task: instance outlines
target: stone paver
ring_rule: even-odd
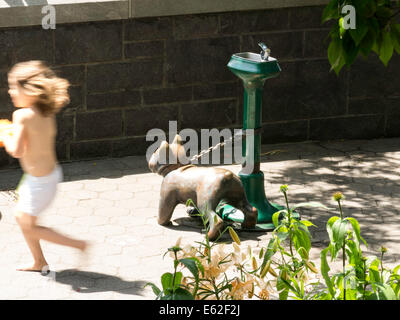
[[[67,163],[63,163],[64,178],[54,203],[41,215],[41,223],[73,237],[89,240],[92,245],[86,265],[81,265],[79,253],[72,249],[43,242],[43,249],[53,270],[47,278],[38,274],[15,272],[15,265],[30,262],[30,254],[13,216],[13,203],[8,190],[14,190],[22,172],[18,169],[0,170],[0,210],[3,216],[0,227],[0,299],[154,299],[152,290],[143,286],[149,281],[160,283],[160,276],[165,272],[172,270],[172,259],[167,255],[163,258],[164,252],[182,236],[182,244],[203,240],[202,228],[188,216],[183,205],[178,205],[173,216],[172,226],[166,227],[158,226],[157,221],[159,193],[162,177],[149,172],[144,156]],[[369,245],[366,254],[376,254],[382,244],[389,249],[385,260],[386,266],[394,266],[400,263],[400,250],[398,245],[400,238],[400,139],[380,139],[376,140],[341,141],[318,143],[303,143],[272,145],[263,145],[262,153],[277,149],[282,152],[263,156],[261,168],[264,173],[266,195],[271,202],[282,203],[283,199],[279,191],[280,184],[289,184],[289,202],[318,201],[333,209],[336,205],[330,198],[335,191],[342,191],[346,197],[343,206],[345,215],[351,215],[360,221],[362,235]],[[301,210],[302,218],[311,220],[318,228],[311,228],[313,246],[310,257],[319,265],[319,251],[327,245],[328,236],[324,226],[334,212],[315,208]],[[271,233],[249,232],[239,232],[243,248],[250,246],[256,250],[267,244]],[[223,165],[235,173],[240,172],[240,165]]]

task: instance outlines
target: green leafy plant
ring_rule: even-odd
[[[205,213],[198,209],[190,198],[186,205],[195,208],[199,213],[195,215],[201,218],[205,231],[204,241],[196,242],[197,246],[189,245],[181,247],[179,239],[175,246],[167,250],[174,259],[174,273],[164,273],[161,277],[162,290],[152,283],[146,284],[152,287],[153,291],[156,295],[156,299],[172,299],[176,300],[191,299],[195,299],[199,300],[208,299],[224,300],[229,299],[243,299],[246,294],[251,297],[255,296],[254,290],[258,283],[252,274],[256,272],[250,268],[254,265],[250,248],[246,255],[241,252],[239,237],[232,227],[228,226],[219,236],[214,242],[209,241],[208,232],[210,226],[206,217]],[[217,241],[228,231],[233,241],[233,249],[230,253],[225,251],[225,244]],[[268,293],[265,289],[261,291],[260,296],[264,298],[269,297]],[[189,271],[185,276],[183,272],[183,268]]]
[[[196,259],[178,259],[177,253],[182,250],[177,244],[176,246],[169,248],[167,252],[173,253],[174,259],[174,272],[172,273],[168,272],[164,273],[161,277],[162,290],[153,283],[148,283],[144,286],[151,286],[152,290],[156,295],[156,299],[165,300],[194,300],[194,296],[185,288],[182,282],[183,277],[183,273],[181,271],[177,271],[178,265],[181,264],[185,266],[196,276],[198,276],[198,265]]]
[[[318,280],[311,285],[311,290],[305,290],[305,286],[309,279],[307,272],[318,273],[314,263],[309,260],[309,252],[311,248],[311,235],[308,228],[315,225],[307,220],[300,220],[296,218],[294,214],[296,209],[302,207],[326,207],[319,203],[315,202],[310,202],[300,203],[291,207],[289,206],[288,195],[288,185],[283,185],[279,188],[285,198],[286,208],[276,212],[272,218],[275,228],[271,239],[266,249],[263,262],[261,269],[266,267],[270,268],[272,262],[279,271],[276,283],[276,289],[281,300],[285,300],[289,298],[300,299],[307,299],[311,297],[312,288],[318,284]],[[276,254],[280,255],[280,261],[270,259]],[[284,243],[288,244],[288,248],[285,248]]]
[[[282,300],[292,299],[305,300],[400,300],[400,264],[392,270],[384,267],[383,259],[387,249],[381,246],[380,259],[375,256],[364,257],[360,245],[367,242],[362,238],[359,223],[355,218],[344,216],[342,205],[344,197],[340,192],[334,194],[333,198],[338,204],[339,214],[331,217],[326,224],[329,237],[329,246],[321,251],[320,256],[321,262],[320,273],[309,257],[311,246],[311,235],[308,228],[316,226],[309,221],[296,218],[296,209],[303,207],[319,207],[329,210],[331,209],[317,202],[306,202],[290,206],[288,199],[288,185],[283,185],[279,188],[285,197],[286,208],[275,213],[272,218],[275,228],[266,247],[254,249],[250,247],[243,250],[239,236],[231,226],[227,226],[216,241],[212,242],[208,239],[209,224],[205,215],[189,200],[187,204],[195,207],[201,218],[206,231],[204,240],[182,246],[180,240],[166,252],[173,260],[173,272],[166,272],[161,277],[161,289],[152,283],[145,284],[152,287],[157,299],[165,300],[208,299],[222,300],[261,299],[267,300],[273,295]],[[342,270],[331,275],[328,261],[328,254],[331,258],[330,263],[340,259]],[[233,241],[226,251],[227,244],[218,241],[228,231]],[[324,281],[325,286],[321,287],[320,279]]]
[[[325,8],[322,15],[322,23],[332,20],[335,21],[329,34],[331,41],[328,48],[328,58],[331,65],[331,70],[335,71],[337,75],[345,65],[349,67],[355,60],[359,54],[366,57],[372,52],[376,53],[381,61],[386,67],[394,52],[400,53],[400,24],[396,22],[396,17],[400,12],[400,1],[380,0],[331,0]],[[350,5],[354,7],[356,15],[355,17],[355,28],[346,28],[344,21],[346,18],[347,13],[342,13],[342,8],[347,5]]]
[[[381,260],[374,256],[368,257],[363,256],[360,244],[363,242],[367,247],[367,244],[361,236],[359,223],[355,218],[349,217],[344,218],[341,202],[345,197],[339,192],[333,194],[333,198],[338,204],[340,216],[334,216],[329,219],[327,223],[327,230],[329,235],[330,243],[328,247],[321,251],[320,255],[321,259],[321,274],[325,281],[326,289],[316,295],[315,299],[356,300],[395,300],[399,299],[399,281],[400,277],[397,273],[400,268],[400,264],[392,271],[383,267],[383,256],[386,251],[385,247],[381,249]],[[327,259],[328,252],[331,257],[331,262],[336,260],[341,252],[342,258],[342,271],[331,276],[329,274],[330,268]]]

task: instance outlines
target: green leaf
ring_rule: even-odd
[[[394,46],[392,42],[392,38],[390,33],[388,32],[384,32],[382,36],[382,40],[380,48],[380,52],[379,57],[386,67],[393,54]]]
[[[378,293],[377,299],[380,300],[397,300],[397,297],[395,293],[391,287],[387,284],[376,284]]]
[[[397,274],[400,269],[400,265],[396,266],[393,270],[393,273],[396,274]]]
[[[357,25],[355,29],[350,29],[349,32],[356,45],[358,46],[368,32],[368,27],[363,18],[362,20],[361,17],[357,15],[356,22],[357,20]]]
[[[289,233],[285,232],[279,232],[278,231],[277,236],[280,242],[282,242],[287,239],[287,238],[289,235]]]
[[[390,18],[392,14],[392,10],[391,9],[384,6],[378,6],[376,10],[376,15],[377,17],[382,19],[385,20]]]
[[[280,292],[279,293],[279,300],[287,300],[289,291],[289,289],[285,289]]]
[[[168,272],[162,275],[161,280],[162,286],[164,291],[168,290],[172,290],[173,288],[172,281],[173,283],[173,274]]]
[[[376,283],[377,285],[380,281],[380,275],[379,268],[376,266],[372,266],[368,269],[370,281],[373,289],[376,290]]]
[[[355,45],[354,41],[353,40],[349,34],[346,34],[343,38],[343,52],[345,59],[345,63],[348,67],[349,66],[354,62],[357,56],[359,51],[359,47]]]
[[[150,283],[145,283],[147,284],[143,287],[149,286],[151,287],[154,293],[157,297],[161,294],[161,290],[154,284],[149,282]]]
[[[376,11],[376,3],[377,2],[369,0],[371,1],[367,1],[365,5],[365,11],[363,12],[365,16],[369,18],[373,16]],[[363,1],[365,0],[361,0]]]
[[[345,240],[347,228],[348,225],[347,220],[337,219],[332,226],[332,229],[333,241],[336,245],[338,248],[342,247]]]
[[[342,43],[340,39],[333,39],[330,44],[328,48],[328,59],[331,65],[331,70],[334,70],[337,75],[338,75],[341,69],[345,64],[344,49],[343,51]]]
[[[161,299],[162,300],[194,300],[194,298],[190,292],[182,288],[179,288],[173,292],[169,290]]]
[[[186,202],[186,206],[191,206],[191,205],[195,206],[195,205],[192,199],[188,199]]]
[[[308,259],[308,253],[311,247],[311,242],[308,236],[303,230],[299,229],[294,232],[293,237],[293,243],[296,249],[296,250],[303,259]],[[304,248],[305,252],[299,249]]]
[[[331,0],[325,8],[322,14],[321,22],[322,24],[329,20],[339,18],[340,14],[339,15],[338,4],[338,0]]]
[[[359,46],[360,52],[365,56],[363,57],[368,57],[368,56],[371,51],[376,39],[375,33],[370,30],[368,30],[368,32],[366,36],[364,37]]]
[[[281,212],[282,211],[278,211],[274,213],[272,217],[272,221],[275,227],[278,227],[279,223],[279,216]]]
[[[316,227],[313,223],[307,220],[300,220],[299,223],[300,223],[307,227],[314,226]]]
[[[202,274],[204,274],[204,269],[200,262],[195,258],[184,258],[179,260],[179,262],[183,264],[192,274],[197,282],[199,281],[199,267],[202,268]]]
[[[190,292],[185,289],[181,288],[177,288],[179,289],[175,290],[174,296],[174,300],[194,300],[194,298]]]
[[[329,246],[328,248],[326,248],[320,252],[321,264],[321,274],[323,277],[325,281],[325,283],[328,288],[330,295],[333,297],[335,293],[331,279],[328,274],[330,270],[330,268],[327,261],[327,254],[329,250]]]
[[[357,265],[362,265],[361,255],[361,251],[358,244],[354,241],[351,240],[347,240],[347,244],[346,245],[350,250],[347,252],[349,257],[349,263],[352,264],[359,266]]]
[[[328,220],[327,225],[327,230],[329,237],[329,238],[332,243],[333,239],[333,235],[332,228],[333,224],[340,218],[337,216],[333,216]]]
[[[267,251],[266,249],[265,253],[261,267],[261,271],[263,269],[265,265],[271,258],[274,254],[275,254],[276,250],[274,250],[275,241],[277,241],[273,238],[271,238],[267,246]]]
[[[180,286],[182,278],[183,278],[183,276],[182,272],[176,272],[175,275],[173,286],[174,290],[176,290]]]
[[[400,24],[396,24],[391,26],[391,33],[392,41],[394,48],[399,55],[400,55]]]
[[[358,245],[360,244],[360,240],[362,240],[366,246],[367,248],[368,246],[366,242],[361,236],[360,231],[360,227],[358,222],[355,218],[349,217],[348,217],[344,219],[347,220],[351,223],[355,235],[357,240]]]

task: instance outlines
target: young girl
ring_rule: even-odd
[[[56,127],[55,114],[69,102],[68,88],[70,82],[59,77],[41,61],[29,61],[16,64],[8,73],[9,93],[14,104],[17,109],[13,114],[12,120],[13,124],[13,135],[3,140],[6,151],[14,158],[18,158],[24,173],[18,188],[18,201],[15,212],[16,219],[21,229],[33,257],[33,264],[18,268],[21,271],[39,271],[48,270],[48,264],[43,254],[40,244],[40,240],[44,240],[59,244],[76,248],[84,252],[87,246],[86,242],[69,238],[50,229],[37,224],[38,215],[51,203],[56,194],[57,184],[62,181],[62,170],[57,161],[55,149]]]

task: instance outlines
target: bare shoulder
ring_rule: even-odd
[[[34,114],[30,108],[22,108],[13,112],[13,122],[16,123],[23,123],[33,118],[34,116]]]

